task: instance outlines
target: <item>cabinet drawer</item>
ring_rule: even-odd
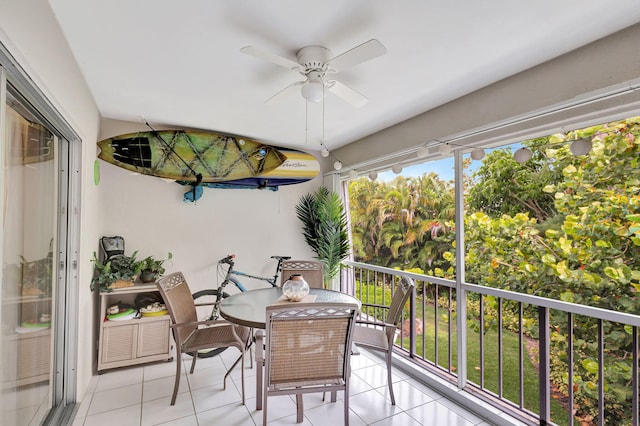
[[[159,320],[161,321],[149,322],[141,322],[138,325],[138,338],[137,357],[141,357],[154,355],[168,353],[169,349],[169,320]]]
[[[131,324],[119,326],[105,327],[104,330],[102,345],[102,362],[105,363],[128,360],[135,358],[136,341],[138,334],[138,328],[137,324]]]

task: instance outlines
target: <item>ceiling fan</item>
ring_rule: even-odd
[[[306,79],[294,83],[286,87],[265,101],[266,104],[271,104],[284,97],[300,86],[302,96],[309,102],[321,102],[328,91],[356,107],[360,107],[367,103],[368,99],[360,93],[337,80],[329,79],[330,75],[382,55],[386,53],[386,49],[377,39],[371,39],[335,57],[328,48],[315,45],[304,47],[297,52],[297,62],[257,48],[252,46],[246,46],[240,49],[243,53],[268,61],[277,65],[299,73]]]

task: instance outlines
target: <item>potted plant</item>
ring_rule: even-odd
[[[115,256],[103,262],[99,260],[94,251],[92,261],[95,266],[95,271],[94,276],[91,282],[91,291],[98,287],[100,291],[105,291],[109,292],[116,288],[133,286],[134,282],[141,270],[141,262],[136,261],[136,251],[130,256],[121,255]]]
[[[172,257],[172,253],[168,252],[167,258],[160,260],[154,258],[153,256],[149,256],[144,259],[140,261],[140,280],[143,282],[153,282],[165,272],[165,267],[164,269],[163,264],[166,260],[170,260]]]
[[[50,252],[47,257],[33,261],[28,261],[22,256],[20,256],[21,262],[21,271],[22,275],[21,286],[22,284],[21,294],[24,296],[44,295],[49,296],[51,295],[52,276],[52,253]]]
[[[316,192],[302,196],[296,207],[297,216],[303,225],[303,234],[307,243],[316,254],[318,259],[323,262],[325,287],[336,275],[340,269],[341,263],[349,254],[350,248],[348,239],[346,214],[341,199],[337,193],[329,190],[325,187],[320,187]]]

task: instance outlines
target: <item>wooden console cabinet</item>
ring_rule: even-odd
[[[149,284],[138,283],[131,287],[117,289],[111,292],[99,292],[99,308],[98,315],[100,315],[98,350],[98,371],[114,368],[164,360],[168,361],[172,360],[170,353],[170,315],[144,317],[121,321],[109,321],[106,317],[107,307],[113,304],[120,303],[134,305],[135,297],[140,293],[158,291],[155,283]]]

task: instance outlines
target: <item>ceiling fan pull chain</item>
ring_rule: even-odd
[[[304,144],[307,145],[309,144],[309,104],[305,99],[304,104]]]
[[[325,134],[325,103],[326,97],[325,99],[326,93],[326,89],[323,81],[323,86],[322,91],[323,89],[322,109],[322,143],[326,145]]]

